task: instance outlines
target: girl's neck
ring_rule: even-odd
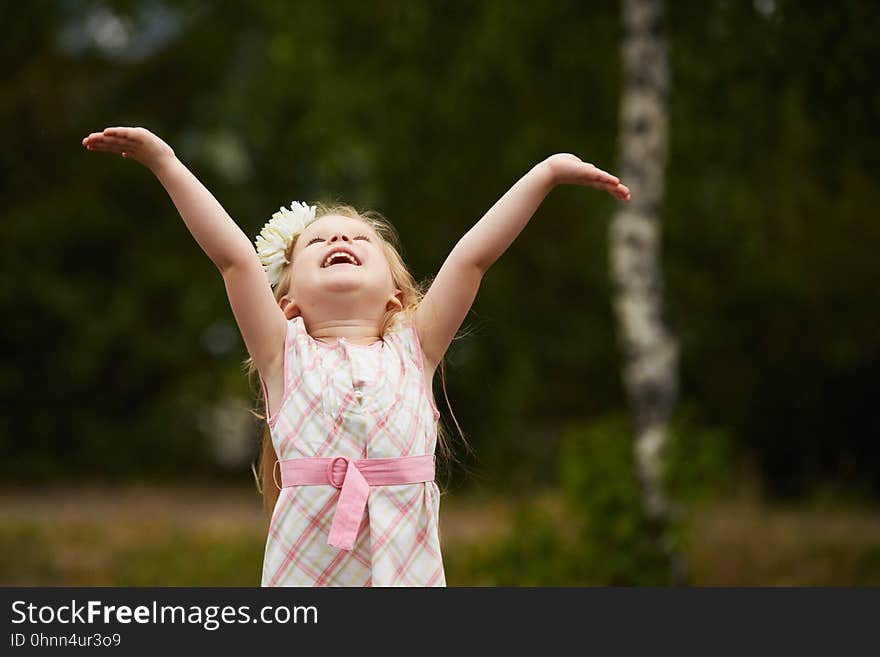
[[[327,343],[334,343],[341,338],[352,344],[361,345],[370,345],[382,340],[378,333],[378,327],[375,321],[364,319],[329,319],[310,322],[306,324],[306,331],[315,339]]]

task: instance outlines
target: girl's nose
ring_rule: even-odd
[[[350,242],[351,240],[347,235],[343,233],[344,234],[333,234],[331,237],[329,241],[332,243],[336,241],[338,239],[342,239],[343,241]]]

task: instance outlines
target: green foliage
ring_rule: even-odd
[[[672,417],[665,454],[665,489],[674,510],[666,526],[661,527],[645,513],[633,462],[633,430],[628,417],[614,412],[594,421],[569,422],[563,429],[560,442],[558,472],[564,502],[562,510],[550,515],[542,502],[526,498],[516,507],[510,532],[504,537],[451,556],[451,568],[457,577],[489,585],[537,586],[628,585],[658,586],[680,583],[689,546],[685,542],[691,530],[689,509],[714,497],[731,483],[731,454],[729,436],[725,431],[703,426],[695,409],[684,406]]]
[[[593,422],[571,424],[563,429],[560,453],[560,479],[572,508],[584,517],[582,559],[588,566],[592,580],[597,583],[616,585],[661,585],[670,583],[670,566],[656,531],[643,508],[633,462],[632,431],[628,418],[619,414],[612,414]]]
[[[690,404],[680,404],[673,416],[669,428],[669,435],[664,457],[665,465],[664,487],[674,505],[686,508],[690,505],[703,502],[730,489],[735,482],[735,455],[730,431],[722,428],[705,426],[697,408]]]
[[[560,453],[560,481],[571,506],[584,517],[582,558],[588,565],[590,580],[608,584],[664,585],[679,582],[679,577],[687,577],[685,559],[690,506],[711,498],[732,481],[730,441],[727,432],[702,425],[695,410],[685,405],[678,408],[668,427],[667,442],[661,456],[663,467],[663,491],[669,502],[671,513],[662,526],[647,514],[636,475],[633,444],[633,428],[627,415],[613,413],[594,421],[570,423],[563,431]]]
[[[573,541],[561,531],[558,523],[549,517],[535,504],[526,503],[516,509],[509,534],[505,538],[486,541],[475,545],[448,550],[443,555],[448,582],[479,586],[586,586],[604,583],[595,579],[577,536]]]
[[[614,172],[618,129],[620,5],[560,0],[541,3],[415,1],[372,3],[281,2],[207,3],[150,1],[14,3],[4,9],[8,30],[0,49],[10,75],[0,90],[0,189],[4,202],[0,233],[0,339],[6,348],[0,374],[0,473],[7,478],[211,470],[209,438],[197,425],[198,412],[223,396],[252,397],[239,366],[244,356],[219,276],[188,234],[159,183],[134,163],[82,150],[83,135],[111,124],[143,124],[163,136],[251,237],[278,206],[293,199],[340,199],[384,212],[399,229],[408,264],[419,279],[436,273],[451,248],[520,174],[551,152],[574,152]],[[768,16],[749,2],[668,2],[672,83],[667,183],[662,210],[665,313],[682,346],[681,390],[703,425],[726,427],[728,447],[701,453],[709,470],[725,450],[754,453],[773,491],[801,492],[828,478],[880,494],[880,427],[870,409],[879,392],[878,312],[872,304],[880,263],[875,254],[880,163],[875,143],[880,73],[875,52],[880,6],[863,0],[802,4],[779,0]],[[488,273],[464,328],[475,332],[450,346],[447,388],[456,416],[478,453],[499,473],[530,468],[537,450],[552,464],[556,442],[536,443],[533,427],[558,427],[577,418],[597,423],[611,409],[625,409],[607,273],[607,224],[614,202],[591,189],[554,190],[518,239]],[[220,323],[234,335],[227,349],[212,352],[204,336]],[[677,490],[685,497],[700,480],[682,472]],[[685,437],[708,445],[714,438],[687,431]]]
[[[518,509],[510,537],[476,562],[491,572],[505,573],[518,585],[563,585],[586,584],[619,585],[667,585],[673,583],[687,548],[684,542],[688,529],[686,507],[704,500],[723,488],[730,478],[730,443],[724,431],[701,427],[693,411],[685,409],[676,414],[671,424],[666,453],[666,491],[676,511],[666,527],[660,527],[645,513],[633,462],[632,426],[623,414],[611,414],[592,422],[572,422],[563,429],[560,450],[559,475],[566,502],[564,525],[541,514],[537,507],[526,504]]]
[[[670,3],[671,61],[674,85],[670,100],[670,145],[664,215],[664,242],[669,314],[683,345],[682,388],[709,423],[731,427],[738,449],[755,455],[772,493],[803,494],[823,478],[880,491],[880,443],[866,437],[880,434],[876,415],[866,411],[879,392],[876,375],[880,359],[877,307],[865,301],[876,295],[877,260],[870,251],[880,238],[880,224],[868,218],[879,199],[880,163],[875,143],[880,83],[873,32],[880,28],[880,5],[857,0],[834,5],[780,1],[771,15],[763,15],[750,3]]]

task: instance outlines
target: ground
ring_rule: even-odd
[[[78,486],[26,487],[7,486],[0,489],[0,586],[259,586],[265,528],[260,499],[252,486],[192,484],[171,486],[146,483],[121,486],[98,483]],[[694,509],[687,556],[693,585],[880,585],[880,512],[873,508],[822,504],[780,506],[746,498],[704,504]],[[468,560],[507,539],[515,509],[504,499],[452,491],[441,500],[441,539],[449,586],[515,584],[505,572],[486,572],[477,577]],[[566,511],[560,497],[549,491],[535,497],[534,504],[561,526]]]

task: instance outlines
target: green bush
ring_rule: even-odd
[[[596,583],[615,585],[666,585],[684,582],[686,568],[683,560],[687,505],[709,494],[727,479],[729,458],[728,437],[725,432],[703,428],[690,408],[684,406],[675,415],[669,427],[669,437],[664,454],[664,489],[674,510],[663,524],[648,516],[643,506],[634,465],[632,423],[624,413],[613,413],[591,422],[578,422],[567,425],[562,432],[560,454],[560,478],[566,498],[572,509],[583,516],[582,554],[587,578]]]
[[[643,508],[633,461],[633,428],[627,415],[619,411],[594,420],[565,424],[561,434],[558,469],[563,501],[562,515],[555,517],[538,501],[532,500],[517,507],[508,537],[449,555],[450,578],[487,585],[538,586],[608,585],[673,585],[687,582],[685,558],[689,506],[712,495],[730,482],[731,442],[727,432],[705,427],[692,407],[681,405],[670,423],[665,458],[664,486],[674,511],[664,526],[649,517]]]
[[[643,511],[632,459],[632,431],[626,416],[614,413],[591,423],[572,423],[562,431],[560,455],[560,477],[566,497],[572,508],[584,518],[582,559],[587,566],[591,580],[598,584],[622,585],[643,584],[664,584],[668,570],[661,550],[654,547],[648,520]]]

